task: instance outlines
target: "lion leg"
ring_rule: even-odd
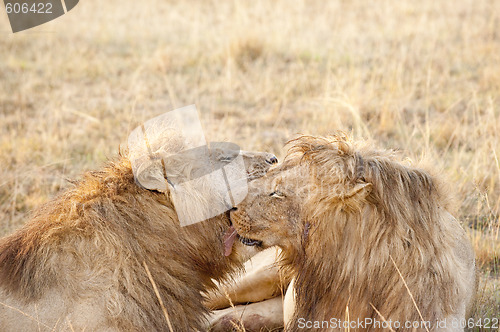
[[[205,303],[208,308],[213,309],[218,309],[227,308],[235,304],[257,302],[272,298],[282,294],[282,287],[286,287],[287,282],[281,275],[278,267],[276,263],[280,253],[279,249],[273,247],[260,252],[254,256],[245,263],[245,273],[240,276],[233,281],[223,283],[218,285],[218,289],[208,294]]]
[[[244,327],[244,330],[248,332],[273,330],[283,327],[283,299],[280,297],[277,297],[264,301],[247,305],[240,305],[233,307],[214,311],[209,318],[210,326],[210,331],[215,332],[221,332],[230,331],[239,327]]]
[[[293,316],[295,308],[295,300],[296,302],[295,296],[294,283],[294,279],[292,279],[287,289],[284,300],[283,310],[284,326],[287,326],[289,323],[293,318]]]

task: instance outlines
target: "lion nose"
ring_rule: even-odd
[[[229,210],[232,211],[236,211],[237,209],[237,207],[233,207]]]
[[[277,157],[273,155],[273,156],[267,159],[266,160],[267,163],[269,164],[273,164],[278,163],[278,161]]]

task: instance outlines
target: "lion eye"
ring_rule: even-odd
[[[284,198],[285,196],[282,192],[278,191],[275,191],[271,193],[270,192],[269,196],[277,198]]]

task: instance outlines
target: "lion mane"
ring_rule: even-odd
[[[283,163],[252,184],[249,195],[230,216],[240,236],[258,240],[265,244],[267,239],[280,238],[269,245],[278,244],[283,248],[284,266],[293,275],[294,309],[287,325],[289,331],[343,329],[342,321],[363,321],[367,318],[381,322],[397,321],[400,326],[391,325],[393,330],[412,330],[417,322],[431,322],[425,327],[420,324],[417,330],[446,328],[442,330],[462,330],[454,327],[464,318],[474,292],[474,254],[463,229],[451,213],[451,198],[443,182],[423,169],[414,167],[398,160],[394,152],[375,149],[366,143],[353,141],[341,133],[331,137],[302,136],[290,142],[291,148]],[[263,216],[254,210],[254,206],[266,206],[270,214],[265,225],[257,220]],[[349,325],[352,330],[377,330],[375,325],[359,326]],[[295,206],[300,208],[292,214],[288,213]],[[446,323],[436,324],[445,318]],[[274,198],[279,191],[280,198]],[[288,206],[284,211],[280,206]]]
[[[0,325],[3,331],[50,331],[54,330],[119,331],[171,331],[191,331],[204,329],[207,310],[202,303],[204,292],[214,286],[214,280],[220,280],[240,266],[241,254],[235,253],[228,257],[223,256],[223,234],[229,227],[229,220],[225,214],[185,227],[180,227],[176,212],[169,194],[146,189],[136,184],[129,159],[122,157],[99,171],[86,172],[75,186],[39,208],[25,225],[13,234],[0,239]],[[255,173],[255,167],[265,171],[276,159],[268,153],[247,153],[245,164]]]

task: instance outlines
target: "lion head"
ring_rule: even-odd
[[[361,204],[361,199],[371,192],[372,184],[366,181],[361,173],[363,166],[355,163],[363,162],[359,153],[348,154],[349,147],[345,136],[337,136],[331,139],[319,138],[303,136],[288,143],[291,147],[288,155],[283,163],[271,169],[266,176],[256,180],[249,184],[249,193],[246,198],[231,214],[231,218],[237,228],[241,242],[265,248],[276,245],[286,249],[297,249],[301,248],[302,239],[308,235],[311,224],[307,222],[306,213],[319,214],[321,207],[328,202],[342,204],[344,209],[352,210],[359,209]],[[321,151],[330,153],[322,156],[323,160],[315,157]],[[312,206],[318,211],[309,211]]]
[[[327,138],[303,136],[289,142],[290,150],[283,163],[271,169],[268,174],[250,184],[248,197],[230,213],[241,243],[265,248],[276,245],[283,249],[285,267],[291,270],[295,280],[296,308],[294,317],[290,323],[291,330],[296,330],[301,318],[307,321],[344,319],[347,311],[350,318],[365,318],[406,321],[428,321],[435,324],[438,319],[465,317],[465,308],[470,302],[474,281],[474,262],[473,255],[462,228],[449,212],[450,200],[438,179],[426,171],[399,160],[394,152],[376,149],[362,142],[355,142],[342,134]]]

